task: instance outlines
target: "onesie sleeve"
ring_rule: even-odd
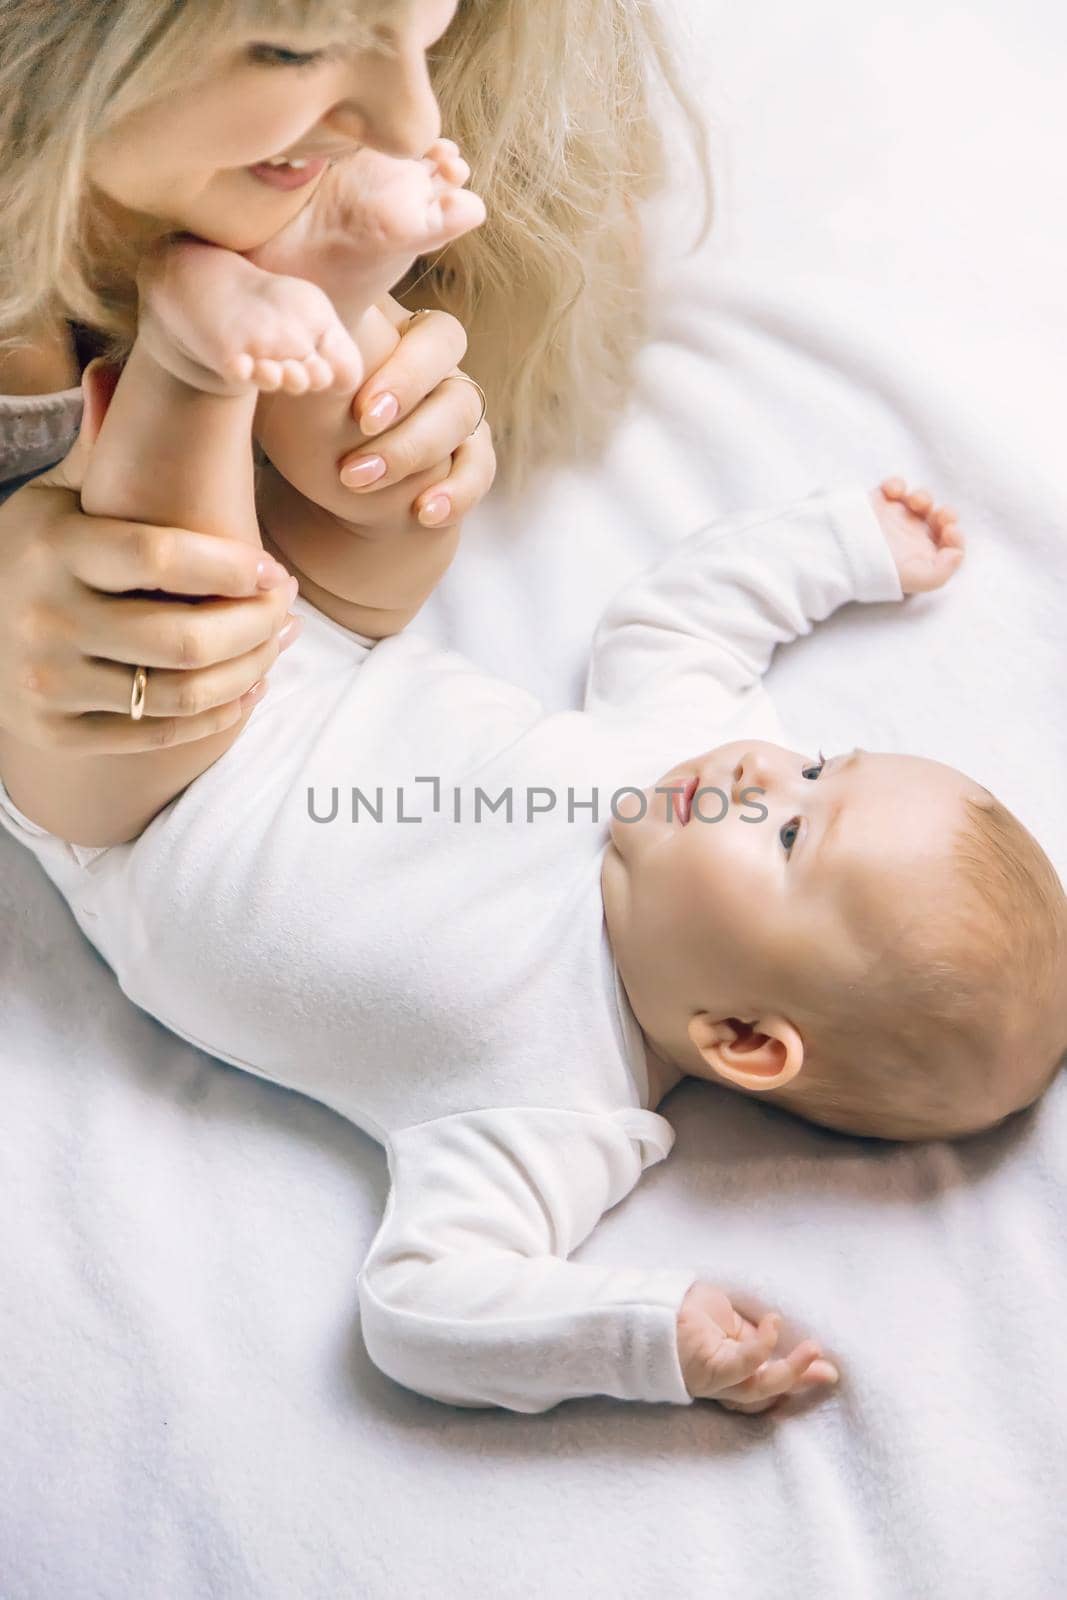
[[[374,1363],[393,1380],[432,1398],[462,1406],[499,1406],[521,1412],[542,1412],[571,1397],[598,1395],[653,1402],[690,1403],[677,1355],[676,1318],[683,1298],[699,1274],[685,1269],[586,1265],[566,1260],[606,1212],[633,1189],[644,1168],[664,1158],[673,1142],[673,1130],[659,1114],[634,1108],[608,1114],[518,1108],[465,1113],[410,1127],[391,1137],[388,1148],[392,1186],[385,1217],[360,1276],[360,1305],[364,1339]]]
[[[596,632],[586,688],[586,710],[658,704],[689,690],[706,693],[715,685],[734,696],[758,683],[769,667],[775,648],[804,634],[848,601],[899,601],[903,596],[895,564],[866,489],[848,487],[814,496],[776,511],[755,511],[719,520],[682,541],[669,557],[625,587],[606,610]]]

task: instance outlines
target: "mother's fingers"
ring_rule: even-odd
[[[451,456],[446,454],[436,459],[429,468],[373,494],[359,497],[354,503],[349,519],[352,526],[358,528],[363,537],[371,539],[389,539],[410,530],[426,531],[417,521],[412,509],[412,502],[432,486],[446,481],[451,469]]]
[[[234,726],[256,702],[257,696],[247,695],[242,699],[192,717],[143,717],[135,722],[128,714],[93,712],[78,716],[48,716],[48,747],[70,754],[82,753],[94,756],[141,753],[205,739]]]
[[[486,495],[494,482],[497,466],[491,431],[487,422],[483,422],[474,435],[456,448],[452,460],[452,469],[445,480],[432,485],[420,494],[412,509],[421,526],[444,527],[460,522]]]
[[[393,354],[366,381],[353,397],[351,414],[365,436],[374,437],[393,427],[434,391],[446,375],[461,363],[467,351],[467,334],[461,323],[449,313],[434,309],[410,322]]]
[[[444,380],[417,407],[413,413],[374,443],[345,456],[340,464],[341,478],[356,496],[374,493],[406,479],[448,456],[468,439],[478,425],[482,414],[482,405],[479,390],[456,374],[454,381]],[[369,484],[348,484],[345,479],[353,467],[376,457],[386,465]]]
[[[280,653],[295,642],[303,628],[303,617],[291,614],[284,627],[250,651],[200,669],[176,670],[154,667],[148,671],[143,716],[194,718],[237,701],[270,672]],[[35,669],[33,688],[49,709],[79,716],[90,711],[129,713],[134,673],[133,664],[94,658],[79,658],[74,664],[47,664]]]
[[[263,550],[241,540],[216,537],[176,528],[164,528],[81,514],[67,491],[42,489],[40,493],[57,496],[56,515],[49,531],[49,544],[70,572],[89,588],[114,593],[136,590],[163,591],[169,595],[251,597],[289,581],[286,570]]]
[[[296,579],[286,586],[259,595],[252,604],[210,599],[195,604],[86,593],[79,611],[76,645],[83,655],[126,664],[136,663],[148,668],[197,669],[233,659],[259,647],[278,633],[296,590]]]

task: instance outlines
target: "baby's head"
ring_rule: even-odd
[[[685,1072],[763,1096],[809,1120],[853,1134],[893,1139],[947,1138],[981,1131],[1035,1101],[1049,1084],[1067,1047],[1067,899],[1054,869],[1032,836],[988,791],[952,768],[922,758],[857,752],[822,763],[768,743],[727,744],[677,768],[613,822],[603,873],[605,910],[616,961],[635,1014],[651,1047]]]

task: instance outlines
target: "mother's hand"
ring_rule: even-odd
[[[362,504],[352,512],[353,521],[370,526],[393,526],[406,515],[421,527],[454,527],[488,493],[496,475],[496,459],[489,422],[479,422],[483,405],[477,388],[458,371],[466,351],[468,337],[461,323],[448,313],[436,309],[414,318],[390,297],[381,308],[403,335],[393,354],[368,378],[352,399],[352,416],[363,434],[373,441],[346,455],[339,464],[342,482]],[[412,498],[415,477],[423,480]]]
[[[13,494],[0,509],[0,726],[15,738],[37,748],[89,756],[131,753],[198,740],[236,724],[255,702],[247,694],[299,632],[299,623],[282,639],[291,593],[287,572],[265,552],[238,540],[83,515],[78,495],[87,454],[98,431],[114,379],[96,363],[84,378],[85,410],[79,438],[65,461]],[[129,714],[135,666],[151,667],[143,718],[134,721]],[[198,605],[173,596],[204,597]]]

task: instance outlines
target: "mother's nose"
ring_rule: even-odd
[[[440,111],[430,81],[424,56],[421,50],[414,49],[381,59],[381,70],[369,81],[363,77],[353,98],[338,102],[322,120],[335,132],[394,157],[419,159],[441,135]]]

